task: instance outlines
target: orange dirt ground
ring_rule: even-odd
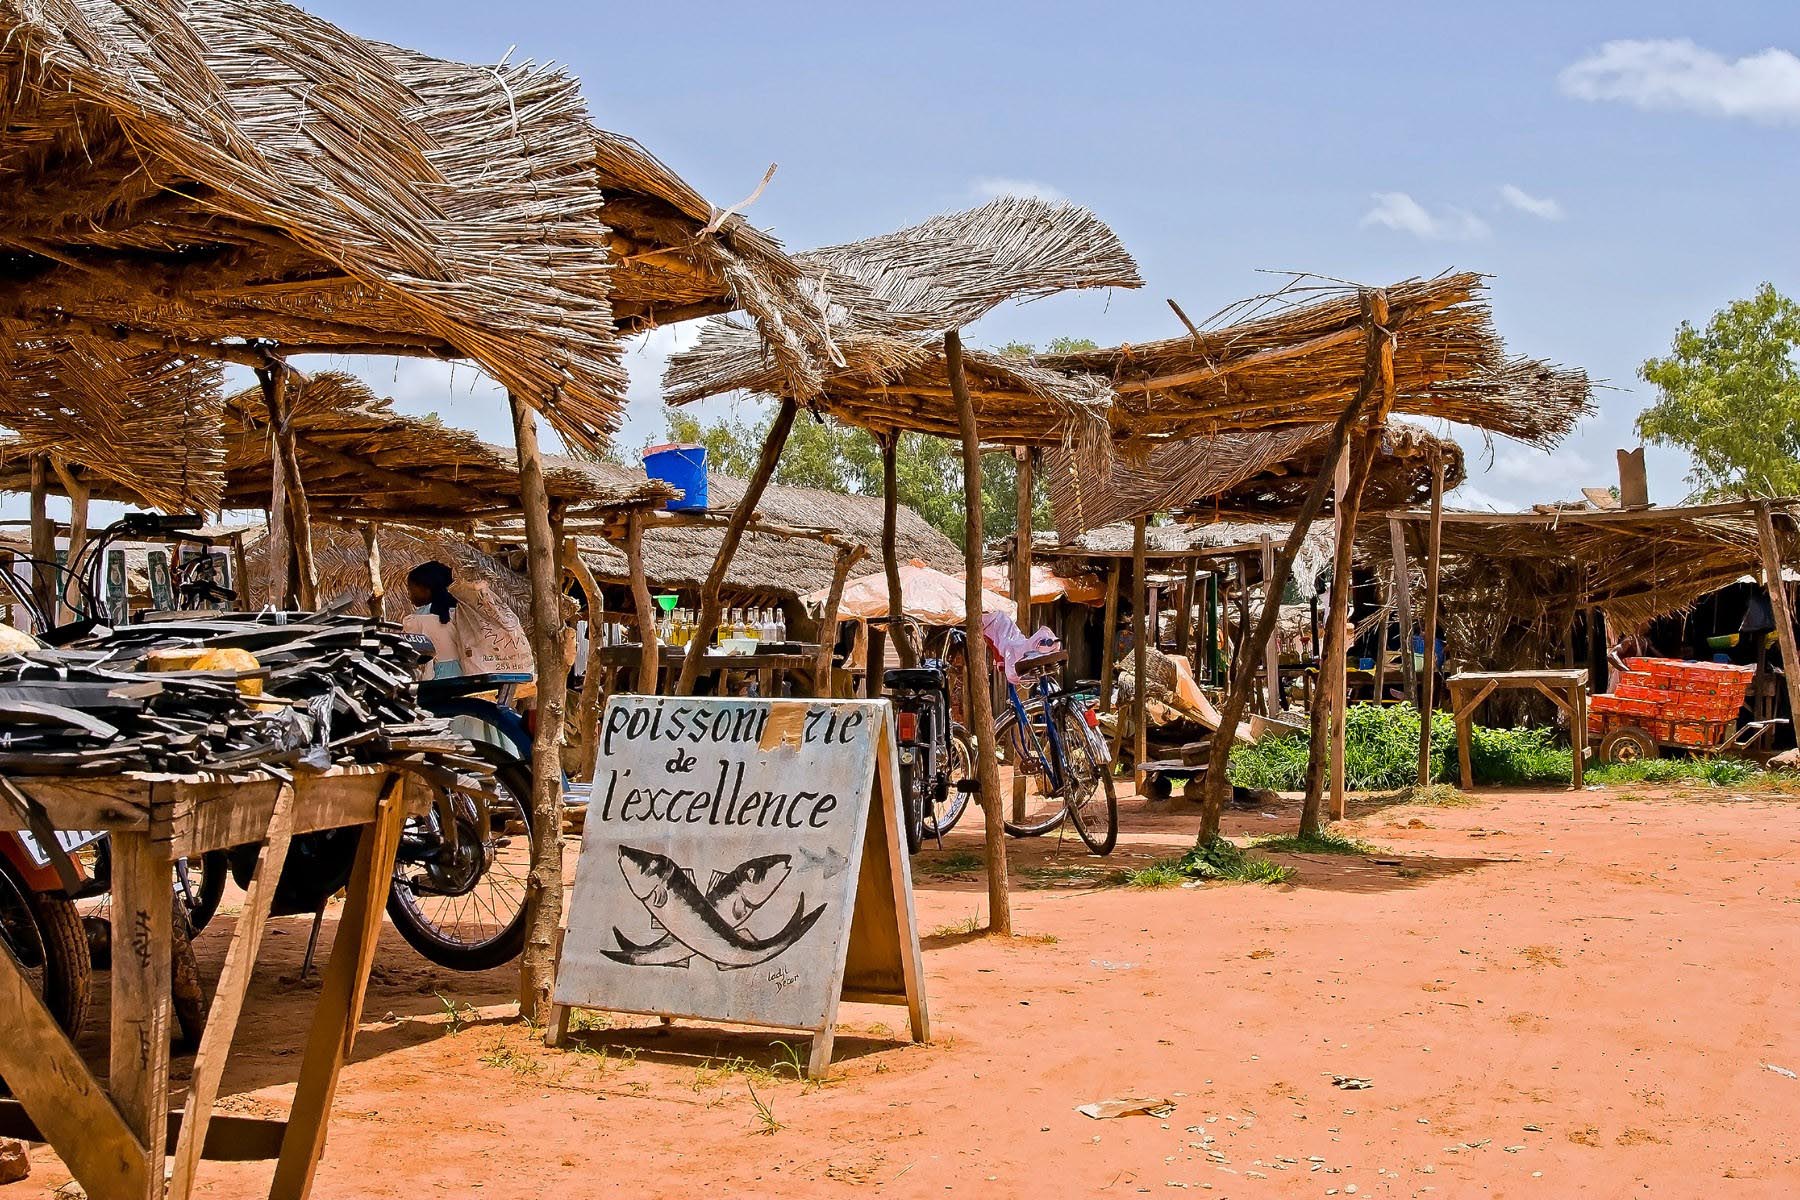
[[[1800,803],[1715,789],[1698,798],[1647,792],[1484,792],[1472,807],[1355,807],[1347,831],[1382,848],[1378,857],[1286,856],[1292,883],[1136,890],[1102,885],[1075,839],[1013,842],[1015,938],[972,937],[985,898],[979,874],[943,874],[979,846],[979,814],[916,869],[934,1044],[898,1043],[903,1011],[848,1006],[835,1079],[820,1086],[794,1080],[771,1034],[629,1021],[582,1034],[580,1050],[549,1051],[505,1015],[516,973],[460,976],[429,967],[389,931],[314,1193],[318,1197],[846,1196],[1113,1196],[1187,1191],[1212,1196],[1788,1196],[1797,1189],[1800,1046],[1794,987],[1800,944]],[[291,982],[306,938],[305,920],[274,923],[226,1084],[226,1109],[275,1115],[284,1111],[313,990]],[[1197,817],[1125,796],[1121,849],[1105,867],[1140,865],[1187,848]],[[207,1164],[202,1187],[221,1198],[265,1193],[268,1164]],[[1171,1114],[1094,1121],[1074,1111],[1081,1103],[1130,1094],[1171,1100]],[[38,1194],[68,1178],[50,1151],[35,1147],[33,1179],[0,1190],[0,1200]],[[1276,814],[1231,813],[1233,835],[1292,831],[1293,807]],[[210,984],[225,941],[211,932],[197,943]],[[1334,1074],[1371,1080],[1364,1091],[1334,1087]]]

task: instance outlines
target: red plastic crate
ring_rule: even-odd
[[[1654,718],[1660,715],[1663,706],[1658,700],[1637,698],[1610,694],[1602,694],[1590,697],[1589,706],[1591,712],[1616,713],[1636,717]]]

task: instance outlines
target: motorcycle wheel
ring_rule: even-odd
[[[228,854],[223,850],[208,852],[199,859],[179,859],[175,866],[176,890],[184,905],[192,934],[199,934],[217,913],[230,872]]]
[[[899,780],[904,813],[903,818],[908,855],[920,852],[925,837],[923,782],[919,777],[917,768],[903,762],[900,767]]]
[[[968,807],[970,793],[962,790],[957,786],[960,781],[974,777],[975,771],[972,741],[964,728],[959,725],[953,727],[949,748],[948,788],[941,807],[937,807],[923,818],[923,835],[935,839],[947,833],[958,823]]]
[[[494,763],[497,798],[489,801],[490,828],[481,845],[482,862],[465,888],[449,894],[414,889],[415,880],[430,879],[422,856],[439,835],[435,831],[436,813],[407,819],[400,850],[386,911],[403,937],[421,956],[446,969],[471,972],[492,969],[514,960],[522,951],[526,937],[525,904],[532,824],[530,809],[531,775],[527,764],[491,746],[477,744],[477,752]],[[476,812],[474,798],[457,796],[454,803],[459,816]],[[461,832],[473,834],[472,824]]]
[[[83,924],[74,903],[66,898],[28,891],[9,868],[0,863],[0,942],[11,952],[34,990],[62,1029],[74,1039],[85,1020],[90,1001],[91,961]]]

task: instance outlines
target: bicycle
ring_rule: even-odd
[[[1067,659],[1066,651],[1056,650],[1019,659],[1014,668],[1022,680],[1030,676],[1027,700],[1009,678],[1006,682],[1007,710],[994,725],[999,761],[1027,779],[1027,804],[1034,784],[1040,799],[1055,801],[1042,812],[1002,821],[1007,834],[1020,837],[1041,836],[1068,820],[1092,853],[1105,856],[1115,847],[1118,829],[1117,804],[1109,752],[1100,733],[1094,708],[1085,698],[1065,691],[1052,678],[1051,669]]]

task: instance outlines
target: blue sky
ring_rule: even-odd
[[[1067,296],[994,313],[969,334],[981,343],[1081,335],[1109,344],[1178,333],[1166,297],[1196,317],[1273,285],[1263,270],[1305,270],[1377,284],[1458,267],[1490,273],[1496,318],[1512,349],[1579,366],[1618,389],[1598,392],[1601,412],[1555,455],[1465,436],[1475,477],[1459,502],[1514,507],[1614,481],[1613,448],[1632,445],[1631,418],[1648,400],[1636,364],[1666,349],[1673,330],[1770,280],[1789,293],[1799,288],[1800,242],[1789,234],[1800,175],[1800,7],[1789,4],[1548,3],[1391,5],[1123,3],[596,6],[540,0],[478,5],[461,0],[314,1],[312,10],[359,34],[473,62],[505,54],[560,62],[579,75],[597,123],[636,137],[722,206],[746,197],[771,162],[780,170],[747,215],[796,249],[874,234],[1011,189],[1066,196],[1094,208],[1139,258],[1144,290]],[[362,361],[356,369],[403,404],[502,438],[508,427],[501,399],[469,370],[394,360]],[[674,330],[632,355],[633,401],[622,438],[634,448],[661,432],[655,381]],[[1652,451],[1651,496],[1666,504],[1683,496],[1683,459]]]

